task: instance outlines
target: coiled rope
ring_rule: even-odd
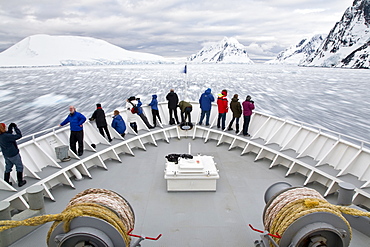
[[[19,226],[36,226],[55,221],[49,230],[46,240],[47,244],[52,233],[59,224],[63,222],[63,230],[67,233],[70,229],[70,223],[75,217],[87,216],[101,219],[109,223],[116,228],[123,238],[128,247],[130,244],[130,238],[128,235],[128,231],[134,228],[135,217],[132,209],[125,199],[113,191],[102,189],[88,189],[73,197],[62,213],[38,216],[20,221],[16,221],[10,220],[0,221],[0,232],[12,228]]]
[[[351,228],[347,220],[343,217],[342,213],[358,216],[365,216],[370,217],[370,213],[347,207],[334,205],[325,200],[317,191],[309,188],[296,188],[284,192],[277,196],[271,203],[266,210],[264,216],[264,228],[271,233],[278,233],[282,236],[287,228],[294,222],[300,218],[306,215],[317,212],[326,212],[334,214],[343,220],[350,230],[350,238],[352,238],[352,233]],[[281,239],[275,238],[275,240],[278,245]]]

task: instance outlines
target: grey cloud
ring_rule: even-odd
[[[247,46],[252,57],[272,57],[288,46],[297,42],[302,38],[317,33],[327,33],[340,18],[345,8],[350,6],[352,2],[345,0],[328,1],[316,0],[253,0],[206,0],[202,1],[196,0],[159,0],[155,1],[141,0],[69,0],[61,1],[29,0],[7,1],[2,0],[0,4],[0,50],[4,49],[27,36],[39,33],[58,35],[74,35],[89,36],[102,39],[127,49],[152,53],[167,56],[188,56],[198,51],[204,42],[221,40],[224,36],[235,37],[243,44]]]

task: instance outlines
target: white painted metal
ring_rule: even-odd
[[[370,207],[370,195],[366,189],[370,186],[370,150],[364,147],[364,141],[352,138],[353,142],[341,139],[343,135],[325,130],[318,129],[306,124],[281,119],[256,112],[252,117],[250,125],[250,131],[252,139],[236,135],[232,132],[197,125],[190,131],[182,131],[176,126],[168,126],[168,111],[166,103],[160,103],[159,107],[162,120],[166,126],[162,129],[149,130],[138,116],[137,118],[139,134],[124,140],[120,135],[110,128],[113,138],[120,140],[117,144],[112,145],[100,135],[96,127],[89,123],[85,123],[85,149],[92,151],[90,155],[82,160],[71,152],[72,162],[62,168],[57,159],[54,150],[56,146],[69,144],[69,127],[65,127],[56,129],[52,128],[23,138],[19,146],[24,164],[26,176],[40,179],[35,183],[43,186],[47,197],[55,201],[51,189],[60,184],[73,188],[74,186],[72,178],[79,174],[93,179],[89,171],[93,167],[100,167],[107,170],[105,160],[115,160],[121,162],[120,155],[134,155],[135,148],[146,150],[146,145],[152,145],[156,146],[158,141],[164,141],[169,143],[171,138],[202,138],[206,142],[210,140],[215,140],[217,145],[228,144],[230,149],[241,148],[241,155],[251,153],[256,154],[256,160],[263,159],[271,160],[270,168],[280,165],[287,168],[286,176],[296,172],[307,177],[304,185],[313,182],[318,182],[326,187],[325,196],[336,191],[340,182],[345,181],[343,175],[350,174],[355,176],[362,185],[355,190],[354,201]],[[21,210],[28,207],[27,200],[23,197],[26,192],[26,188],[19,189],[15,186],[10,186],[0,178],[0,190],[5,190],[12,194],[4,200],[10,201],[13,207]],[[329,165],[338,171],[338,176],[331,175],[320,169],[324,165]],[[40,177],[38,173],[47,167],[51,167],[56,171],[45,177]],[[217,106],[213,105],[210,122],[214,125],[217,121]],[[198,104],[192,102],[193,106],[193,120],[196,120],[200,112]],[[306,156],[310,157],[317,161],[316,165],[309,164],[304,162]],[[4,171],[4,160],[0,152],[0,173]],[[293,157],[280,150],[294,150],[297,155]],[[90,144],[99,144],[100,151],[96,151]],[[121,109],[121,115],[127,121],[127,113]],[[13,171],[11,181],[16,182],[15,174]],[[268,144],[277,144],[279,148],[273,148]],[[111,115],[107,115],[108,123],[111,124]],[[134,134],[126,121],[129,133]],[[152,116],[147,113],[148,120]],[[228,113],[230,119],[231,113]]]

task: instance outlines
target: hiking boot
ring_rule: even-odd
[[[12,185],[12,182],[10,182],[10,173],[5,172],[4,175],[4,181],[8,183],[10,185]]]
[[[23,179],[23,172],[17,172],[18,186],[21,187],[26,184],[26,180]]]

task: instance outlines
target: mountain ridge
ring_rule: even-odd
[[[199,52],[188,57],[188,62],[195,63],[234,63],[251,64],[255,64],[249,57],[245,46],[239,43],[237,40],[238,39],[225,37],[219,42],[213,42],[205,45]]]

